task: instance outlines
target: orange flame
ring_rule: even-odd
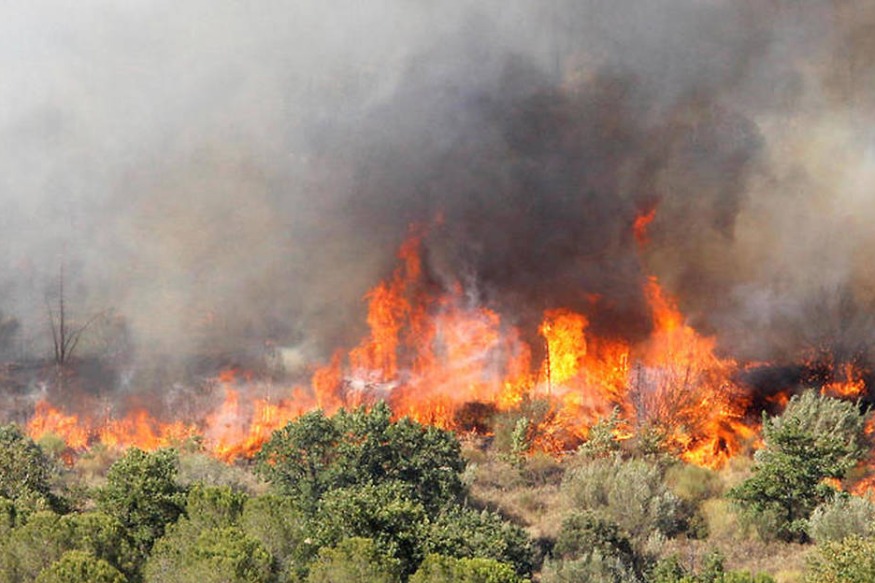
[[[489,406],[485,410],[510,411],[531,400],[543,400],[549,409],[533,432],[536,446],[550,451],[570,447],[585,440],[593,424],[617,408],[623,420],[622,437],[629,437],[636,428],[656,428],[686,462],[718,468],[755,436],[756,429],[744,417],[749,398],[732,380],[739,364],[716,353],[716,339],[698,334],[687,322],[676,303],[653,276],[644,281],[644,292],[653,326],[648,340],[639,343],[591,334],[588,315],[565,308],[546,309],[538,331],[544,342],[533,349],[522,331],[482,304],[459,283],[450,284],[439,294],[426,282],[420,252],[423,236],[420,229],[401,246],[396,271],[366,295],[368,335],[347,353],[338,349],[328,363],[314,370],[309,387],[259,386],[252,376],[237,370],[223,371],[216,380],[225,400],[197,421],[164,423],[138,409],[120,418],[102,420],[76,417],[41,401],[26,429],[32,437],[56,434],[78,452],[96,443],[118,448],[134,445],[148,450],[200,437],[205,449],[224,461],[253,455],[275,430],[308,410],[319,408],[331,413],[338,409],[388,400],[396,414],[446,428],[456,428],[460,408],[474,401]],[[859,396],[865,387],[860,372],[849,368],[839,376],[844,380],[824,386],[824,393],[842,396]],[[646,242],[646,230],[656,214],[654,209],[635,220],[634,235],[640,246]],[[601,299],[591,295],[589,309],[597,310]]]

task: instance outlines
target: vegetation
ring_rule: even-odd
[[[766,446],[755,454],[754,475],[728,493],[752,518],[764,537],[774,536],[784,540],[806,540],[808,521],[816,507],[832,499],[838,490],[825,479],[841,480],[864,456],[867,450],[864,435],[865,417],[853,403],[819,396],[812,391],[799,396],[794,396],[781,416],[773,417],[763,416],[763,439]]]
[[[742,457],[720,472],[689,466],[671,457],[651,432],[618,442],[616,413],[598,424],[578,452],[562,458],[535,453],[547,414],[539,401],[525,402],[519,411],[494,415],[495,430],[505,436],[491,447],[479,437],[462,445],[452,433],[393,418],[385,404],[326,416],[319,412],[305,415],[275,433],[252,463],[226,467],[195,451],[130,449],[122,455],[96,450],[67,468],[50,438],[37,445],[12,425],[0,429],[0,583],[76,581],[149,583],[280,582],[494,583],[563,582],[658,583],[789,583],[875,580],[875,508],[870,500],[839,491],[839,483],[867,450],[862,429],[866,418],[855,405],[809,393],[793,399],[784,414],[764,420],[763,447],[748,464]]]

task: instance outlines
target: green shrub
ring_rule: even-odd
[[[617,557],[603,554],[599,550],[595,550],[578,559],[569,560],[547,561],[543,570],[541,580],[544,583],[642,583],[643,579],[628,565]]]
[[[377,485],[369,484],[332,490],[323,495],[313,526],[314,537],[321,546],[337,545],[344,539],[355,537],[370,539],[383,554],[398,560],[405,575],[412,573],[425,556],[424,543],[428,521],[426,512],[422,505],[410,496],[410,488],[402,482],[388,482]]]
[[[410,577],[409,583],[524,583],[528,580],[521,579],[515,572],[512,566],[490,559],[479,558],[461,559],[432,554],[426,557],[414,575]]]
[[[806,583],[870,583],[875,580],[875,539],[865,539],[858,536],[850,536],[841,541],[829,542],[819,545],[815,553],[809,558],[806,576]]]
[[[368,538],[351,538],[340,542],[337,546],[320,550],[318,558],[314,563],[307,578],[307,583],[400,583],[401,566],[400,562],[379,552],[377,545]]]
[[[592,460],[567,472],[563,484],[563,490],[576,508],[591,511],[606,521],[615,523],[636,544],[642,543],[655,531],[670,537],[680,532],[684,525],[684,511],[681,500],[664,484],[661,466],[639,459],[625,460],[615,457]]]
[[[479,511],[464,507],[457,507],[443,513],[431,522],[428,529],[426,543],[426,553],[463,558],[485,558],[512,565],[517,574],[523,577],[530,577],[533,567],[534,557],[530,539],[523,529],[505,520],[497,514],[485,510]]]
[[[296,501],[289,497],[274,495],[264,495],[246,500],[240,523],[246,533],[260,541],[276,560],[276,569],[281,576],[280,580],[297,580],[306,575],[307,566],[318,552],[318,546],[310,537],[308,519],[300,510]]]
[[[83,551],[69,551],[48,568],[41,572],[36,579],[36,583],[125,583],[125,577],[110,564]]]
[[[105,513],[118,519],[128,532],[136,548],[145,558],[155,541],[163,535],[167,525],[173,523],[184,511],[186,498],[184,491],[177,481],[178,461],[177,451],[168,449],[147,453],[136,448],[130,448],[125,455],[113,464],[108,473],[106,486],[98,493],[99,508]]]
[[[272,578],[272,557],[260,542],[236,527],[210,528],[196,534],[179,523],[169,530],[168,534],[156,543],[144,569],[145,581],[159,583],[264,583]]]
[[[808,521],[808,535],[817,543],[832,541],[840,541],[849,536],[854,535],[865,538],[875,533],[875,505],[867,499],[846,495],[836,495],[834,499],[818,506],[814,511]]]

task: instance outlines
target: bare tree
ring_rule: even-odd
[[[58,287],[58,303],[56,312],[52,308],[47,294],[46,299],[46,306],[52,335],[54,354],[54,360],[57,365],[63,365],[69,362],[84,332],[100,317],[102,313],[96,314],[81,325],[72,325],[68,320],[65,293],[65,272],[64,263],[62,262],[59,270]]]

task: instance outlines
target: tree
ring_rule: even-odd
[[[855,404],[807,392],[800,396],[794,396],[781,416],[771,418],[763,414],[763,438],[765,446],[755,454],[754,475],[728,493],[744,512],[756,520],[762,534],[786,540],[805,540],[808,519],[817,506],[831,499],[838,492],[825,479],[841,480],[854,465],[863,458],[867,449],[864,433],[866,416],[860,412]]]
[[[0,547],[0,582],[33,581],[38,574],[69,551],[81,551],[112,566],[116,570],[129,575],[134,575],[137,556],[127,541],[125,532],[118,520],[98,512],[76,513],[60,516],[52,512],[42,511],[31,515],[26,524],[18,526],[6,535]]]
[[[107,562],[83,551],[69,551],[39,575],[36,579],[36,583],[125,583],[125,578],[120,572]]]
[[[387,482],[380,484],[369,484],[336,489],[327,493],[320,502],[319,511],[316,516],[313,529],[320,544],[326,546],[337,544],[343,539],[357,537],[371,540],[383,555],[392,557],[398,561],[404,574],[408,575],[413,572],[424,557],[424,542],[428,520],[424,507],[410,496],[410,488],[402,482]]]
[[[461,558],[481,558],[492,559],[512,566],[517,574],[524,577],[530,577],[534,564],[533,554],[529,537],[523,529],[505,520],[497,514],[487,511],[478,511],[470,508],[459,506],[446,511],[432,521],[427,534],[426,549],[428,553]]]
[[[373,483],[402,482],[409,485],[411,497],[421,503],[432,516],[449,504],[458,502],[465,491],[459,476],[465,465],[458,441],[452,433],[432,427],[426,427],[406,418],[393,423],[390,409],[384,402],[368,410],[361,408],[351,411],[342,411],[328,419],[321,411],[304,415],[273,434],[257,456],[256,471],[271,482],[280,492],[300,499],[305,508],[314,509],[322,495],[332,489]]]
[[[53,310],[46,296],[46,306],[52,335],[54,359],[56,364],[63,365],[69,361],[78,345],[82,335],[103,313],[98,313],[82,324],[74,325],[69,322],[66,306],[65,287],[65,271],[63,261],[59,269],[58,288],[58,303],[57,310]]]
[[[275,569],[281,576],[281,580],[296,580],[303,577],[306,573],[307,566],[318,551],[318,545],[310,538],[308,519],[301,511],[296,500],[290,497],[269,494],[248,499],[245,504],[240,523],[245,532],[258,540],[272,555],[276,563]]]
[[[401,583],[400,575],[401,567],[398,561],[381,553],[374,541],[366,538],[354,537],[342,541],[335,547],[323,548],[313,566],[307,579],[307,583]]]
[[[107,484],[98,494],[99,508],[109,515],[117,518],[126,529],[137,551],[145,558],[155,541],[163,535],[167,525],[176,521],[184,511],[186,499],[184,490],[177,481],[178,456],[176,450],[166,449],[148,453],[136,448],[130,448],[125,455],[112,465],[107,476]]]
[[[0,425],[0,497],[13,501],[17,521],[23,520],[30,512],[42,509],[59,508],[62,502],[51,493],[50,479],[52,472],[52,464],[50,460],[34,441],[22,433],[16,425]]]
[[[260,542],[237,527],[209,528],[196,534],[191,531],[192,524],[183,525],[177,524],[170,528],[168,535],[158,541],[144,569],[145,581],[160,583],[262,583],[273,580],[272,557]]]

